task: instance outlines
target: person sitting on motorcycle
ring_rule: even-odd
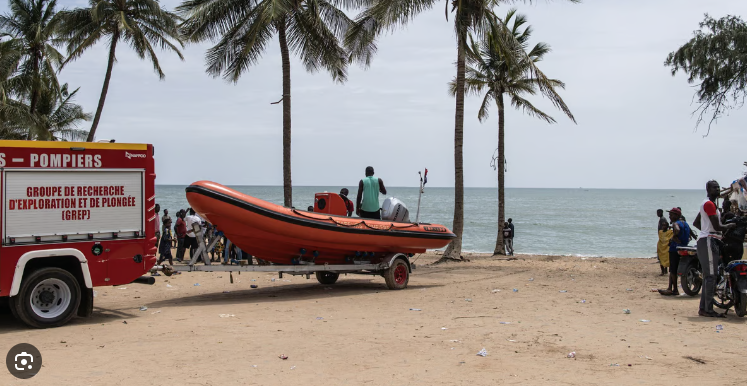
[[[679,295],[677,280],[677,274],[680,258],[677,248],[679,246],[687,246],[690,239],[691,230],[689,225],[681,218],[681,210],[678,208],[673,208],[669,211],[669,217],[672,225],[673,234],[669,244],[669,257],[670,267],[668,288],[665,290],[659,290],[659,294],[666,296],[675,296]]]
[[[714,179],[706,183],[707,198],[701,205],[700,210],[693,224],[700,232],[697,242],[697,253],[703,272],[704,280],[698,315],[709,317],[727,317],[723,314],[719,313],[713,310],[716,279],[718,272],[719,261],[722,247],[721,232],[735,228],[735,223],[723,225],[720,220],[715,202],[720,194],[720,185]]]

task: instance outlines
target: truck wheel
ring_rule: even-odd
[[[339,273],[330,272],[324,271],[318,271],[316,272],[315,273],[316,277],[319,283],[325,285],[330,285],[335,284],[339,277]]]
[[[65,324],[75,316],[81,301],[81,291],[78,282],[74,276],[67,271],[59,268],[43,268],[33,272],[23,280],[18,295],[10,298],[10,305],[15,315],[23,322],[32,327],[39,328],[57,327]]]
[[[383,275],[385,279],[387,287],[391,290],[398,290],[406,288],[409,281],[409,270],[407,265],[405,261],[400,258],[396,258],[391,267],[387,269]]]

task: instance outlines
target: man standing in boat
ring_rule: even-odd
[[[365,172],[366,177],[360,181],[358,191],[356,203],[356,214],[362,218],[377,219],[381,218],[380,212],[379,193],[386,194],[387,192],[383,180],[374,176],[374,168],[371,166],[367,166]]]

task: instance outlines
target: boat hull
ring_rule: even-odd
[[[421,253],[429,249],[437,249],[445,246],[456,236],[445,227],[437,224],[416,224],[354,218],[302,211],[273,204],[239,192],[214,182],[198,181],[186,188],[187,200],[195,211],[214,225],[243,250],[258,258],[280,264],[295,264],[307,262],[318,264],[352,264],[357,260],[376,261],[391,253]]]

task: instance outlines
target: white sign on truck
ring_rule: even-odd
[[[16,243],[33,242],[36,237],[42,237],[40,241],[44,241],[44,237],[66,235],[71,239],[87,238],[90,233],[96,238],[118,233],[125,237],[143,234],[143,171],[139,170],[44,171],[24,170],[7,170],[4,174],[5,184],[3,216],[4,226],[4,239],[6,243]]]

